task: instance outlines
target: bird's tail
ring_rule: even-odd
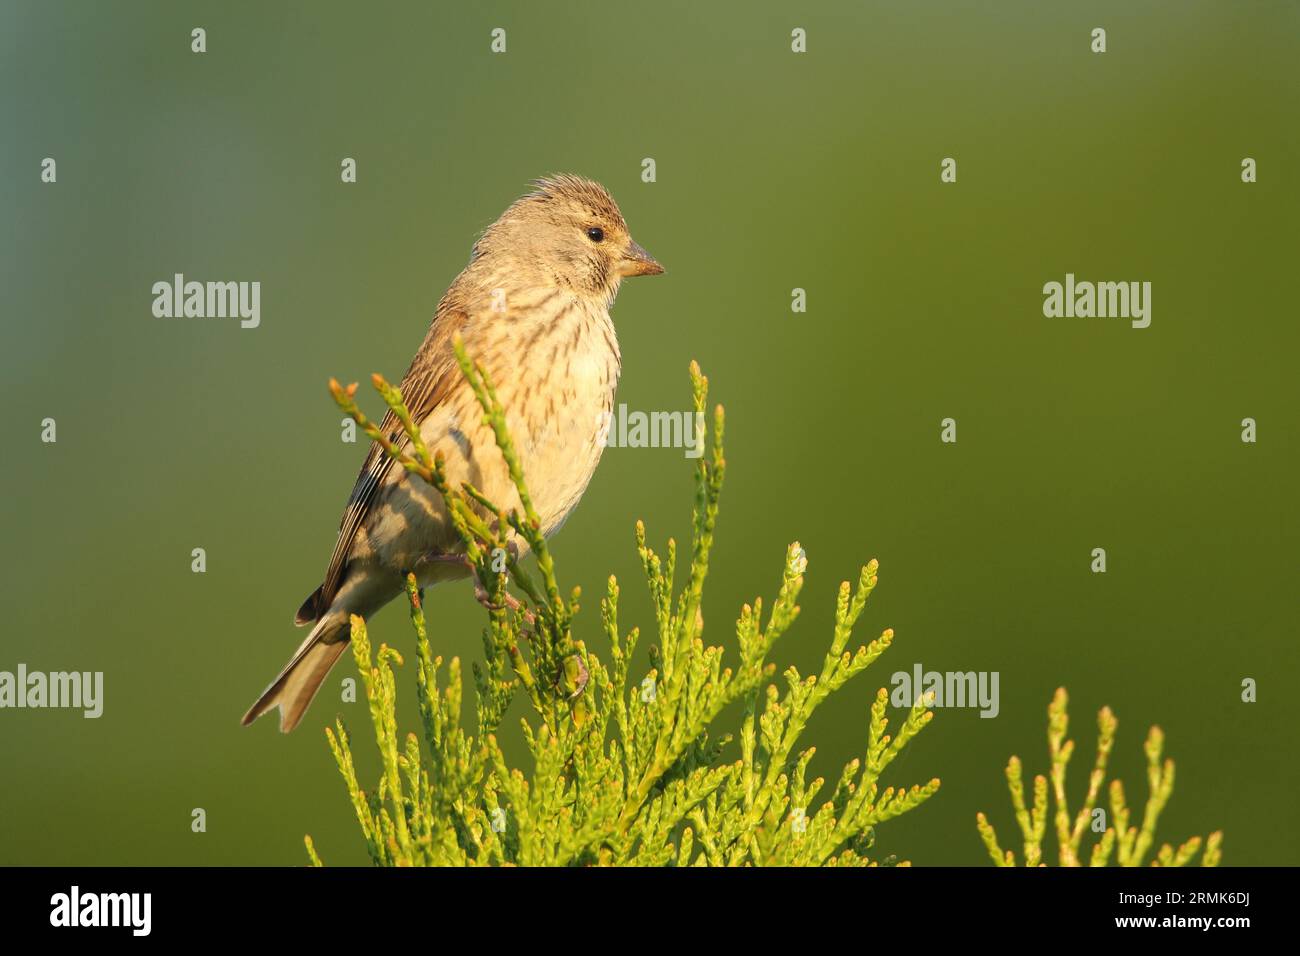
[[[296,727],[334,664],[347,646],[350,638],[350,626],[346,615],[326,614],[313,628],[286,666],[243,717],[241,723],[246,726],[273,708],[280,707],[280,731],[286,733]]]

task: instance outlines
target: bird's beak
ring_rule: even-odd
[[[625,277],[662,274],[665,270],[644,248],[632,240],[628,249],[619,263],[617,271],[621,276]]]

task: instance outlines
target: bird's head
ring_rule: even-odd
[[[485,256],[513,257],[524,271],[539,271],[542,277],[579,294],[612,300],[623,277],[661,274],[665,269],[642,247],[633,240],[615,201],[604,187],[591,180],[567,174],[536,180],[534,191],[515,202],[486,232],[475,246],[474,258]]]

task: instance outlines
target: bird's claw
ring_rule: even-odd
[[[534,614],[517,598],[505,591],[502,592],[502,603],[495,603],[490,595],[479,580],[475,579],[474,584],[475,598],[481,606],[490,611],[499,611],[509,609],[521,614],[531,626],[535,621]]]

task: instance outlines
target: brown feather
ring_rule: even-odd
[[[402,395],[413,422],[420,423],[460,384],[461,374],[454,361],[448,362],[446,357],[453,354],[450,345],[453,334],[464,326],[467,317],[462,310],[448,306],[450,291],[441,304],[429,331],[400,384]],[[366,459],[360,471],[341,521],[340,530],[323,582],[315,595],[315,611],[317,615],[331,605],[345,577],[348,557],[358,530],[363,527],[386,476],[395,463],[378,442],[372,442]],[[381,421],[380,428],[400,449],[410,448],[410,441],[397,417],[390,409]]]

